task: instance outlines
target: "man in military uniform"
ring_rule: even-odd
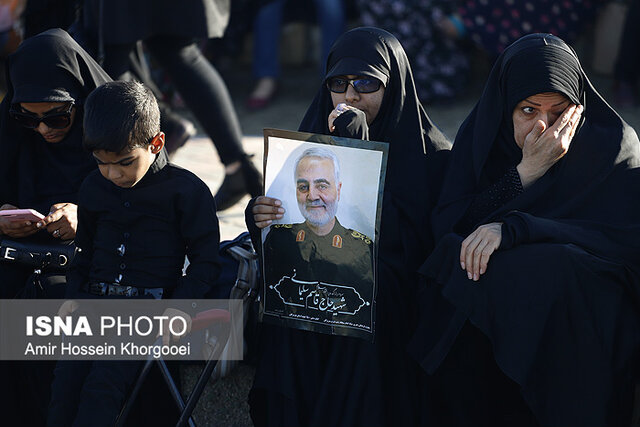
[[[333,325],[370,332],[374,284],[373,241],[360,232],[343,227],[336,217],[341,188],[339,161],[333,151],[326,148],[311,148],[302,153],[295,165],[295,177],[297,201],[305,222],[297,224],[277,224],[272,226],[264,243],[266,288],[265,301],[267,314],[282,318],[303,319],[315,325],[314,329],[323,329],[324,324],[327,332],[332,331]],[[305,327],[296,321],[296,327]]]

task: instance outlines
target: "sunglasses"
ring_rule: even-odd
[[[327,82],[327,87],[331,92],[338,93],[346,93],[348,85],[352,86],[357,93],[370,93],[375,92],[380,89],[382,82],[374,78],[366,78],[349,79],[342,77],[332,77]]]
[[[37,128],[41,122],[51,129],[63,129],[69,126],[71,122],[71,114],[74,104],[70,103],[66,111],[63,111],[48,113],[42,116],[38,116],[32,113],[26,113],[17,109],[12,106],[9,113],[12,118],[20,125],[26,128],[33,129]]]

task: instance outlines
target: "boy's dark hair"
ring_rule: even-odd
[[[116,153],[148,145],[153,137],[160,131],[160,114],[157,101],[153,93],[141,83],[133,81],[116,81],[106,83],[98,87],[87,97],[84,108],[84,115],[83,126],[84,130],[83,145],[86,150],[90,151],[103,150]]]

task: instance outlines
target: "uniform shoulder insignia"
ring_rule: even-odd
[[[293,225],[291,224],[275,224],[274,223],[273,228],[281,228],[288,229],[292,228]]]
[[[351,230],[351,236],[355,238],[363,241],[367,244],[370,245],[372,242],[372,240],[367,236],[362,233],[359,232],[354,230]]]

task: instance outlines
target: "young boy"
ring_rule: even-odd
[[[75,241],[80,250],[67,276],[67,298],[93,298],[110,295],[127,297],[180,298],[196,299],[203,297],[217,279],[220,267],[218,259],[219,229],[214,200],[207,185],[190,172],[168,163],[164,145],[164,135],[160,130],[160,115],[154,94],[140,83],[119,81],[104,84],[93,91],[86,101],[84,120],[84,147],[93,153],[99,169],[86,178],[79,192],[78,227]],[[52,389],[52,396],[47,425],[57,427],[74,425],[113,426],[129,389],[138,372],[141,362],[116,362],[112,361],[72,362],[58,362]],[[61,314],[73,311],[73,302],[67,301],[60,310]],[[185,254],[189,260],[186,276],[182,276]]]

